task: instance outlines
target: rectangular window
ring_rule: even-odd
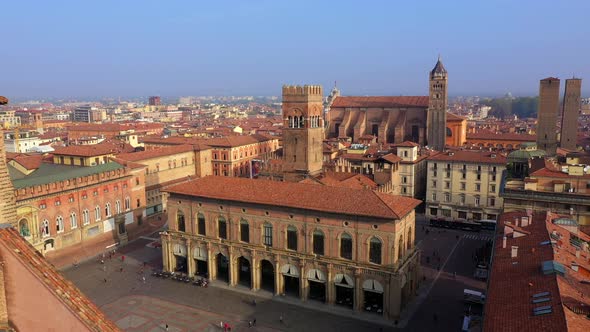
[[[219,220],[218,222],[218,226],[219,238],[223,239],[227,239],[227,225],[225,220]]]
[[[435,216],[439,215],[438,214],[438,209],[436,208],[430,208],[430,215]]]
[[[496,198],[492,197],[490,199],[490,206],[493,206],[491,207],[495,206],[495,199]]]
[[[460,202],[461,204],[465,204],[465,199],[466,199],[464,195],[461,195],[460,198]]]
[[[476,174],[476,180],[479,181],[481,180],[481,174],[477,173],[479,174]]]
[[[462,190],[465,190],[466,188],[466,183],[464,182],[462,182],[460,186],[461,191]]]
[[[496,175],[492,175],[491,180],[493,182],[497,181],[496,180]]]
[[[267,246],[272,246],[272,226],[267,224],[266,223],[263,227],[263,244]]]
[[[490,187],[490,191],[495,193],[496,191],[496,186],[495,185],[491,185]]]
[[[434,201],[438,200],[437,199],[436,193],[432,193],[432,200]]]
[[[451,200],[451,195],[452,194],[448,193],[443,194],[445,195],[445,202],[450,202]]]
[[[445,175],[446,178],[450,178],[450,173],[451,175],[450,171],[447,171]]]
[[[287,249],[292,250],[297,250],[297,231],[295,230],[288,230],[287,233]]]
[[[480,204],[480,198],[479,197],[475,197],[475,206],[479,206]]]
[[[437,171],[435,171],[437,170],[433,171],[433,176],[436,177],[437,177]]]
[[[475,187],[475,191],[479,192],[481,187],[481,185],[480,184],[476,184]]]
[[[462,173],[461,177],[464,181],[466,178],[466,173]]]
[[[249,224],[245,222],[241,222],[240,225],[240,240],[243,242],[249,243]]]
[[[435,188],[436,188],[437,184],[437,182],[438,181],[434,180],[432,182],[432,187]]]
[[[445,184],[445,189],[449,189],[450,187],[450,182],[446,181]]]

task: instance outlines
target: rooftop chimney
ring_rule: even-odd
[[[517,258],[518,250],[518,246],[511,246],[511,258]]]

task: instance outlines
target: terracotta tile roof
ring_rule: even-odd
[[[502,164],[506,164],[507,160],[505,156],[501,155],[500,153],[483,151],[461,150],[455,150],[453,151],[436,154],[428,158],[428,160],[437,161],[444,161],[465,162],[469,163]]]
[[[236,136],[238,135],[213,138],[208,139],[197,137],[171,137],[165,138],[152,136],[143,138],[142,142],[146,143],[174,145],[193,144],[201,144],[213,147],[233,147],[252,144],[277,139],[277,137],[261,134],[255,134],[251,135]]]
[[[117,157],[118,158],[129,161],[140,161],[145,160],[178,154],[180,153],[193,151],[196,149],[191,145],[179,145],[163,148],[158,148],[135,152],[118,154]]]
[[[384,155],[380,157],[382,159],[387,161],[391,163],[398,163],[402,161],[402,158],[393,153],[389,153],[389,154]]]
[[[18,231],[13,228],[4,228],[0,230],[0,245],[8,248],[8,252],[14,252],[14,257],[29,269],[31,274],[33,274],[39,282],[45,284],[46,288],[65,306],[69,308],[70,312],[74,315],[87,327],[89,331],[122,331],[92,302],[71,282],[66,279],[49,263],[45,260],[43,256],[30,245],[25,239],[21,237]],[[10,307],[8,312],[10,316]]]
[[[466,120],[466,118],[452,113],[451,112],[447,112],[447,121],[456,121],[458,122]]]
[[[322,177],[316,180],[325,185],[345,187],[355,189],[370,189],[375,190],[378,186],[375,182],[366,176],[362,174],[342,172],[325,172]]]
[[[13,161],[19,164],[24,168],[28,170],[33,170],[39,168],[43,160],[43,154],[31,154],[9,153],[6,154],[7,161]]]
[[[276,206],[280,206],[332,213],[364,216],[388,219],[400,219],[422,202],[413,198],[398,196],[393,196],[377,193],[371,190],[359,190],[347,188],[297,183],[280,182],[265,180],[255,180],[239,178],[209,176],[178,185],[169,187],[164,190],[171,193],[191,196]]]
[[[536,142],[536,136],[526,134],[512,133],[499,133],[488,131],[483,130],[476,133],[467,133],[466,137],[469,141],[470,139],[475,140],[493,140],[500,141],[504,140],[508,141],[529,142]]]
[[[123,152],[128,152],[134,149],[129,145],[125,143],[120,143],[104,142],[99,144],[91,145],[72,145],[65,147],[57,147],[53,153],[55,155],[57,155],[87,157],[97,156],[120,153]]]
[[[590,284],[582,281],[590,281],[590,253],[584,251],[580,241],[590,243],[590,236],[579,232],[575,235],[565,228],[553,222],[558,218],[566,218],[553,213],[541,212],[533,214],[532,224],[515,228],[528,230],[525,236],[507,239],[507,247],[502,249],[502,226],[516,218],[526,216],[526,212],[512,212],[503,214],[500,218],[496,239],[491,277],[489,287],[484,322],[484,331],[590,331],[590,320],[586,317],[590,312]],[[541,269],[542,262],[552,261],[562,265],[565,269],[563,274],[544,274]],[[549,292],[548,301],[537,304],[532,303],[534,294]],[[552,312],[544,315],[534,316],[533,309],[541,306],[551,306]],[[511,246],[518,246],[518,258],[510,258]],[[579,242],[579,248],[573,245]]]
[[[507,221],[511,221],[516,217],[526,216],[526,212],[511,212],[501,214],[495,237],[493,260],[484,315],[484,331],[514,332],[539,331],[565,331],[567,326],[564,313],[559,295],[559,289],[555,275],[544,275],[541,270],[541,262],[554,260],[552,245],[540,245],[541,242],[550,240],[545,225],[546,213],[534,213],[532,224],[524,227],[532,234],[516,238],[508,238],[506,248],[502,248],[504,225]],[[532,296],[544,292],[550,292],[549,301],[541,304],[532,304]],[[533,309],[544,305],[551,305],[553,313],[533,317]],[[511,246],[518,246],[517,258],[511,258]]]
[[[375,96],[359,97],[337,96],[334,100],[331,106],[332,108],[345,107],[349,107],[353,108],[357,107],[368,108],[372,107],[374,108],[417,107],[424,108],[429,106],[429,96]]]
[[[405,142],[393,144],[390,146],[395,147],[417,147],[421,146],[417,143],[410,141],[403,141]]]

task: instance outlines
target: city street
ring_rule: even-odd
[[[473,290],[484,291],[485,287],[485,282],[473,278],[475,263],[472,256],[478,248],[482,246],[494,236],[492,232],[483,232],[478,233],[447,229],[429,228],[423,216],[417,216],[416,238],[422,251],[422,270],[426,281],[421,287],[421,291],[432,287],[427,296],[414,313],[405,328],[408,331],[426,331],[436,329],[442,331],[460,331],[466,306],[463,302],[463,289],[468,288]],[[472,312],[481,312],[481,308],[472,308]],[[425,229],[430,229],[429,234],[422,230],[422,225]],[[436,251],[436,256],[432,255]],[[429,258],[430,263],[426,263]],[[456,272],[456,277],[452,274]]]
[[[473,279],[474,265],[472,254],[491,237],[490,233],[474,233],[450,230],[431,229],[428,235],[422,229],[424,222],[423,217],[418,216],[416,239],[422,251],[422,264],[425,280],[422,284],[416,301],[408,306],[396,329],[380,318],[310,301],[304,305],[296,299],[275,298],[269,293],[260,292],[255,294],[244,288],[238,287],[232,289],[220,283],[204,288],[171,280],[152,277],[150,273],[153,268],[161,269],[161,249],[152,247],[158,236],[157,232],[139,239],[117,250],[115,258],[106,257],[104,266],[98,259],[90,260],[76,267],[65,270],[64,274],[71,280],[111,318],[125,331],[163,331],[167,323],[172,331],[221,331],[220,322],[227,322],[234,330],[265,331],[279,330],[284,331],[426,331],[436,329],[443,331],[456,331],[460,329],[465,306],[462,301],[464,288],[482,290],[486,283]],[[248,328],[248,322],[255,319],[256,327]],[[282,324],[279,319],[280,315],[285,318]],[[251,301],[257,298],[256,307]],[[144,262],[148,265],[142,272]]]

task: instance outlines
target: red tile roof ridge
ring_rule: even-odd
[[[429,107],[429,96],[339,96],[334,99],[331,106],[332,108],[345,107],[373,107],[377,108],[396,107]]]
[[[376,197],[371,189],[353,189],[348,187],[332,186],[319,186],[311,184],[280,182],[260,179],[254,180],[241,178],[214,176],[208,176],[203,178],[197,179],[169,187],[163,190],[169,193],[233,201],[290,207],[323,212],[389,219],[399,219],[407,214],[407,206],[417,206],[422,202],[412,198],[400,196],[395,196],[395,200],[390,200],[385,205],[383,200]]]
[[[18,254],[13,256],[22,263],[24,267],[37,277],[40,282],[45,285],[50,292],[55,294],[55,297],[67,307],[89,330],[97,331],[121,331],[110,319],[71,282],[65,278],[48,262],[44,258],[30,243],[20,236],[20,233],[10,226],[9,228],[0,229],[0,245],[4,245],[12,251]]]

